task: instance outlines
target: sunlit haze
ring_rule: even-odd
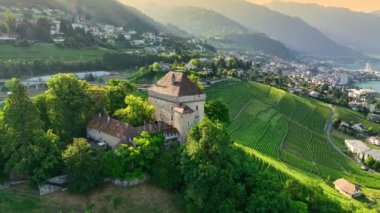
[[[316,3],[324,6],[343,7],[348,8],[355,11],[371,12],[373,11],[380,10],[380,1],[378,0],[290,0],[290,2],[307,3]],[[274,0],[250,0],[251,2],[261,4],[266,4],[271,2]]]

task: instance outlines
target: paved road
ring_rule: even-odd
[[[329,143],[332,145],[335,150],[345,157],[353,161],[353,159],[348,156],[338,147],[336,145],[333,141],[331,137],[331,133],[333,125],[333,120],[336,115],[336,111],[334,107],[331,105],[330,104],[331,110],[332,108],[333,113],[328,120],[326,124],[325,129],[324,131]]]

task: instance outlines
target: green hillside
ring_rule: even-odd
[[[229,131],[236,143],[253,149],[244,148],[260,156],[264,160],[287,174],[304,181],[316,181],[333,196],[345,202],[349,201],[340,195],[331,187],[333,181],[338,178],[343,177],[361,186],[367,197],[374,200],[380,197],[380,175],[363,172],[357,163],[339,153],[329,141],[324,131],[327,122],[332,114],[332,110],[325,104],[312,99],[299,97],[268,86],[252,82],[244,82],[233,85],[212,88],[207,91],[208,99],[222,98],[228,105],[232,122],[229,126]],[[355,200],[349,203],[356,203]]]
[[[120,26],[126,26],[130,29],[132,29],[143,32],[153,32],[162,26],[157,23],[152,19],[142,13],[136,9],[125,5],[116,0],[2,0],[0,4],[5,5],[23,7],[46,7],[58,9],[67,11],[74,14],[78,14],[90,17],[95,20],[100,22]]]

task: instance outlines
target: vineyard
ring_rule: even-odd
[[[347,157],[340,154],[329,142],[324,132],[326,124],[332,114],[331,107],[321,102],[305,97],[301,97],[293,95],[269,86],[252,82],[244,82],[233,85],[216,87],[207,90],[208,99],[221,99],[227,104],[230,110],[231,123],[228,127],[229,132],[236,143],[253,149],[279,162],[318,177],[331,184],[335,179],[343,177],[352,181],[362,186],[378,190],[380,189],[380,175],[365,172],[361,170],[358,164]]]

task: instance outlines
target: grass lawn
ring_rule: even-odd
[[[101,189],[96,190],[88,195],[77,195],[66,192],[57,193],[44,196],[39,196],[36,190],[31,189],[27,186],[23,185],[0,191],[0,212],[83,212],[140,212],[182,212],[182,209],[173,202],[173,195],[161,189],[149,184],[143,184],[138,186],[128,188],[124,187],[107,186]]]
[[[42,59],[57,59],[65,61],[80,61],[93,59],[100,58],[107,52],[112,50],[103,49],[101,48],[93,49],[71,49],[59,48],[52,44],[36,44],[29,47],[15,47],[9,44],[0,44],[0,61],[24,61]]]
[[[375,145],[371,144],[367,144],[368,146],[369,147],[376,150],[380,150],[380,146]]]

